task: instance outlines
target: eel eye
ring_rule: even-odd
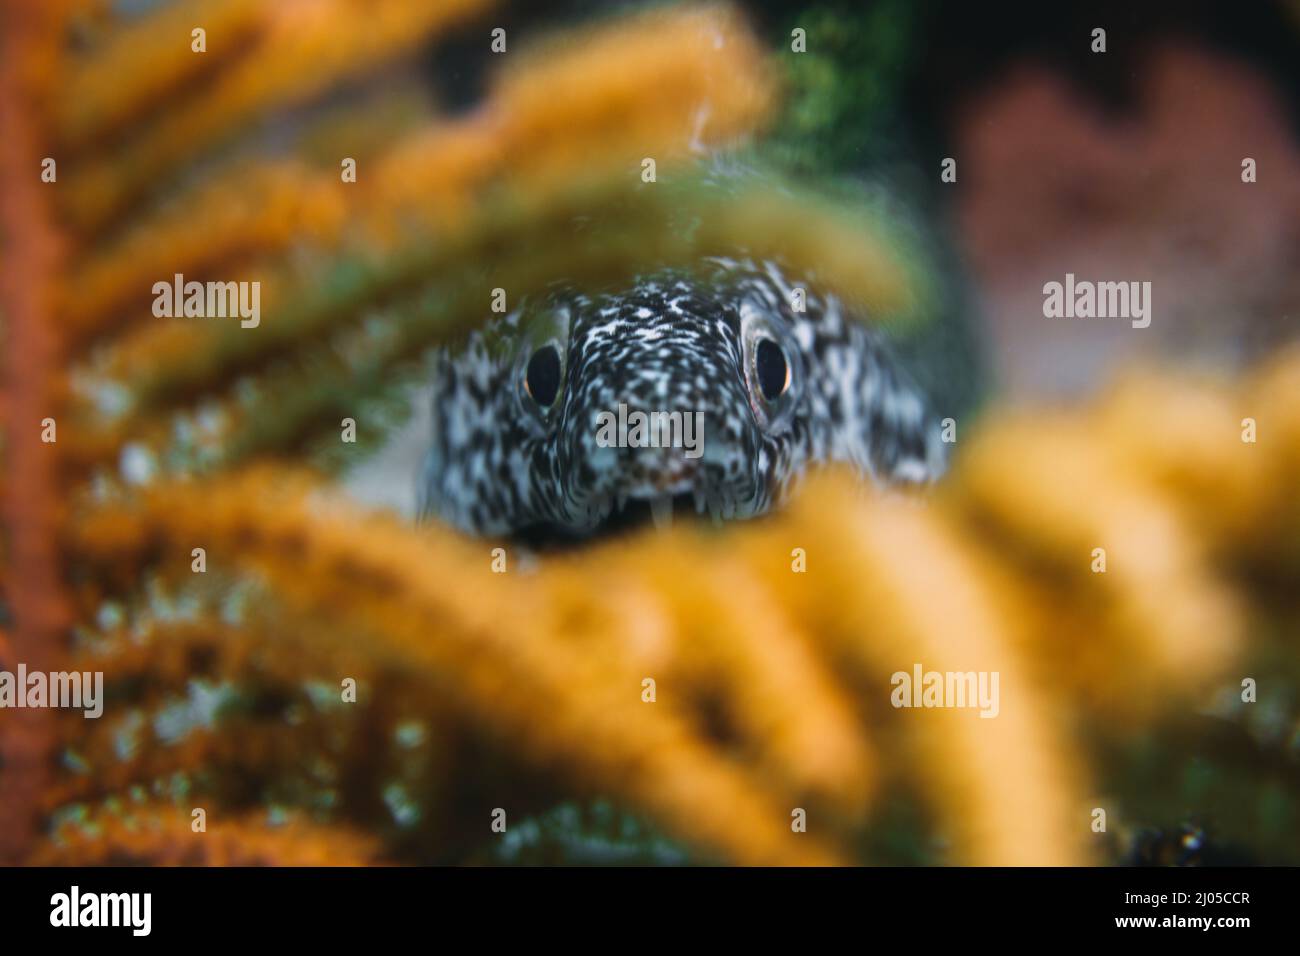
[[[758,342],[755,352],[755,371],[762,397],[769,402],[773,402],[780,398],[788,389],[791,383],[791,371],[783,351],[779,345],[771,339],[764,338]]]
[[[560,304],[543,309],[525,317],[520,326],[518,339],[514,346],[512,371],[513,391],[518,408],[534,434],[544,434],[554,427],[565,389],[566,365],[569,338],[570,310],[566,305]]]
[[[561,361],[558,349],[554,344],[549,343],[535,350],[527,362],[523,385],[528,395],[539,407],[546,409],[553,405],[558,395],[561,382]]]
[[[778,434],[787,428],[798,406],[802,389],[802,363],[798,344],[790,328],[782,320],[770,318],[760,305],[744,302],[740,309],[744,378],[755,420],[767,433]]]

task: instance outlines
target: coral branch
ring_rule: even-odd
[[[11,654],[34,670],[45,670],[58,656],[57,642],[64,619],[55,532],[57,519],[55,445],[41,442],[42,419],[56,415],[58,361],[50,325],[50,300],[59,247],[39,174],[42,156],[41,133],[32,117],[40,115],[46,92],[36,79],[33,61],[54,57],[62,11],[56,3],[48,6],[7,3],[0,35],[0,201],[0,312],[6,323],[4,399],[7,479],[3,504],[8,540],[7,560],[8,596],[13,619]],[[47,758],[51,741],[48,712],[42,709],[5,710],[0,728],[0,863],[23,862],[36,830],[39,799],[47,780]]]
[[[248,56],[210,61],[208,68],[217,74],[180,109],[167,110],[97,164],[83,168],[70,186],[64,216],[82,232],[93,232],[164,179],[176,167],[217,146],[266,111],[305,102],[344,79],[408,53],[430,37],[486,5],[484,0],[445,0],[441,3],[413,4],[384,0],[360,6],[347,0],[299,0],[293,3],[259,5],[262,18],[261,39]],[[167,33],[167,23],[150,19],[140,29],[148,35],[121,40],[154,51],[180,43],[187,51],[189,36]],[[170,68],[173,58],[148,56],[135,60],[138,70],[152,70],[157,62]],[[158,80],[143,77],[136,85],[141,91],[158,87]],[[116,48],[104,54],[110,63],[127,55]],[[107,64],[87,65],[89,71],[106,70]],[[213,42],[232,42],[218,35]]]

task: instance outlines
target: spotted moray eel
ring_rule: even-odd
[[[845,305],[771,262],[713,258],[691,273],[669,270],[643,276],[628,289],[591,296],[560,287],[488,324],[458,350],[442,352],[435,358],[432,443],[420,477],[420,513],[479,536],[519,536],[541,528],[546,534],[581,539],[618,524],[620,517],[639,508],[663,524],[674,506],[711,514],[715,520],[755,517],[778,505],[809,466],[844,462],[879,485],[917,485],[932,481],[944,470],[944,447],[920,392],[895,362],[882,335],[846,314]],[[693,459],[680,447],[604,447],[597,439],[599,413],[615,413],[621,402],[629,411],[703,413],[702,445]],[[804,290],[804,309],[794,308],[796,287]]]

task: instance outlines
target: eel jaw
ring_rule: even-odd
[[[723,522],[754,517],[762,511],[757,494],[749,501],[738,501],[713,494],[687,481],[663,491],[652,491],[616,495],[601,519],[590,533],[593,537],[629,530],[651,523],[658,531],[668,531],[683,515],[702,519],[706,517],[715,526],[720,526]]]

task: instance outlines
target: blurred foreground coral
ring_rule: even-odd
[[[401,414],[401,389],[424,375],[423,355],[481,321],[493,287],[521,296],[559,277],[593,285],[740,247],[814,269],[836,292],[883,315],[918,311],[916,265],[886,223],[803,192],[746,184],[719,195],[696,171],[696,154],[761,132],[776,96],[763,50],[734,9],[713,5],[620,16],[509,57],[478,110],[446,116],[408,65],[412,52],[464,22],[488,36],[487,2],[176,2],[124,23],[101,2],[8,6],[0,62],[1,299],[6,338],[2,669],[104,671],[104,717],[41,709],[0,710],[0,857],[7,862],[280,864],[490,861],[545,858],[540,831],[588,829],[590,854],[562,845],[557,858],[817,864],[851,862],[1091,863],[1120,858],[1137,822],[1179,823],[1186,809],[1234,808],[1228,838],[1256,852],[1296,860],[1294,700],[1252,710],[1238,698],[1241,679],[1268,672],[1298,686],[1293,641],[1300,556],[1300,357],[1283,358],[1240,387],[1136,376],[1086,414],[998,415],[960,437],[955,473],[929,505],[875,497],[842,475],[815,476],[785,514],[721,532],[682,525],[492,572],[491,545],[350,503],[331,478],[375,446]],[[262,324],[153,318],[149,289],[173,276],[262,282]],[[1000,714],[890,707],[890,676],[920,663],[928,670],[1000,673]],[[338,448],[341,419],[354,418],[363,441]],[[1246,808],[1220,781],[1239,780],[1260,803]],[[644,188],[642,158],[657,157],[662,181]],[[193,26],[206,27],[207,52],[192,53]],[[1258,420],[1259,441],[1240,440],[1246,417]],[[1110,830],[1092,831],[1096,807],[1108,808]],[[1093,574],[1094,548],[1107,549],[1108,572]],[[41,181],[42,158],[57,158],[57,179]],[[510,822],[505,835],[490,830],[498,807]]]

